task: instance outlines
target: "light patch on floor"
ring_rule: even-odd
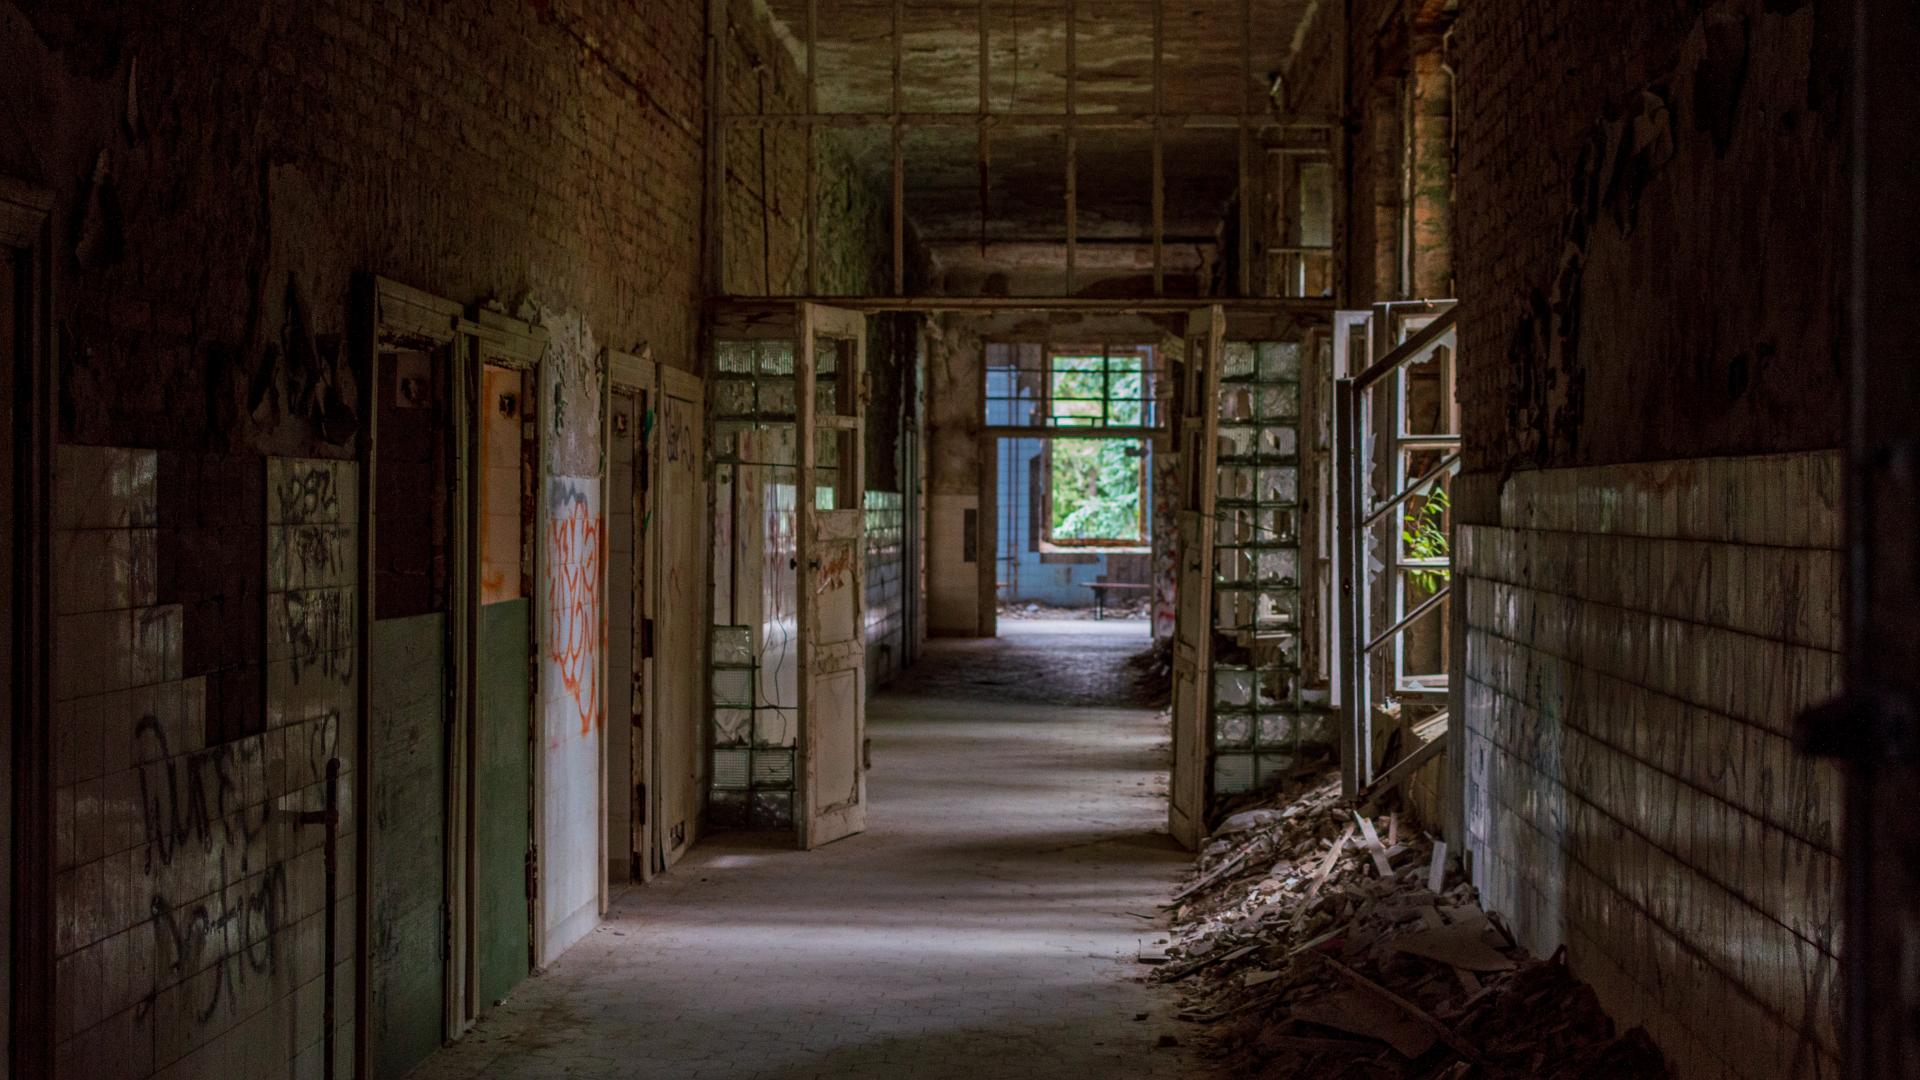
[[[1158,1047],[1159,1036],[1190,1033],[1172,1020],[1172,995],[1140,983],[1135,953],[1163,937],[1157,907],[1188,863],[1165,834],[1166,724],[1145,710],[1029,702],[993,689],[1010,651],[1078,649],[1079,658],[1060,667],[1085,674],[1089,653],[1112,665],[1147,643],[1144,635],[1062,631],[979,646],[936,642],[922,665],[947,668],[933,687],[873,699],[870,831],[811,853],[782,850],[742,835],[706,840],[667,876],[620,897],[608,922],[415,1074],[415,1080],[461,1077],[837,1078],[1043,1078],[1176,1077],[1200,1075],[1183,1046]],[[1020,654],[1016,668],[1044,672],[1048,658]]]

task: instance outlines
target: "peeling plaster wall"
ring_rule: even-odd
[[[548,403],[543,414],[545,527],[535,596],[539,668],[540,733],[545,746],[541,761],[540,911],[545,925],[538,964],[547,965],[586,934],[598,920],[603,835],[600,748],[607,717],[607,694],[603,682],[607,625],[604,607],[607,532],[600,496],[604,457],[600,411],[606,376],[592,333],[577,315],[547,315],[542,320],[550,336],[542,371]]]

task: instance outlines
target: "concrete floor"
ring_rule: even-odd
[[[1199,1076],[1184,1046],[1158,1047],[1161,1034],[1178,1035],[1169,992],[1140,983],[1135,950],[1161,937],[1157,908],[1189,861],[1164,833],[1168,732],[1151,712],[1083,703],[1126,687],[1118,665],[1148,643],[1143,623],[1003,624],[1010,636],[994,642],[938,642],[902,686],[871,701],[870,831],[811,853],[783,850],[750,837],[719,835],[701,842],[671,874],[619,897],[607,923],[414,1074],[416,1080],[462,1077],[835,1078],[1128,1078]],[[1050,696],[1083,702],[1065,706],[1034,701]]]

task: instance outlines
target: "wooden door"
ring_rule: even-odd
[[[475,461],[472,471],[475,557],[469,566],[474,641],[472,674],[473,721],[468,815],[474,838],[470,931],[474,952],[470,1017],[499,1000],[532,970],[532,914],[528,866],[533,840],[534,648],[533,579],[530,572],[534,539],[533,484],[538,462],[537,367],[545,342],[536,329],[481,313],[483,324],[476,332],[481,362],[472,403]]]
[[[651,879],[655,870],[653,793],[657,787],[651,652],[658,554],[654,550],[650,492],[657,467],[657,371],[652,359],[613,351],[608,352],[610,378],[608,488],[606,499],[609,540],[607,645],[610,706],[605,748],[608,882],[621,884]]]
[[[1206,832],[1205,816],[1208,798],[1207,766],[1210,731],[1216,469],[1220,356],[1225,322],[1221,306],[1196,310],[1188,320],[1180,432],[1183,478],[1178,525],[1172,711],[1172,762],[1169,827],[1176,840],[1189,849],[1197,848]]]
[[[648,527],[657,550],[657,574],[649,578],[655,611],[661,615],[654,624],[654,718],[651,741],[654,758],[647,815],[657,871],[667,869],[688,849],[695,837],[705,789],[705,747],[704,676],[706,668],[706,543],[709,514],[703,477],[704,385],[696,375],[661,365],[658,399],[656,470],[652,495],[653,520]]]
[[[800,640],[800,803],[795,816],[801,847],[813,848],[865,829],[866,787],[863,764],[865,735],[864,554],[864,412],[865,324],[860,314],[804,303],[799,311],[803,339],[797,374],[799,469],[797,503]]]
[[[374,1076],[403,1075],[440,1047],[451,1033],[448,1013],[460,981],[450,977],[452,895],[449,866],[454,848],[449,810],[455,791],[450,753],[455,725],[456,569],[449,541],[455,533],[452,372],[460,307],[393,282],[376,281],[372,401],[366,438],[368,503],[365,531],[372,562],[369,587],[372,616],[365,651],[366,846],[368,999],[365,1020]]]

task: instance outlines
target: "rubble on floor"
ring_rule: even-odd
[[[1170,704],[1172,683],[1173,640],[1171,635],[1156,637],[1153,644],[1128,659],[1127,665],[1133,672],[1135,697],[1139,704],[1149,707],[1164,708]]]
[[[1227,817],[1203,849],[1195,878],[1175,894],[1172,938],[1140,961],[1158,965],[1152,978],[1183,988],[1183,1019],[1206,1025],[1205,1046],[1241,1076],[1445,1080],[1634,1080],[1667,1076],[1659,1051],[1639,1028],[1618,1036],[1591,990],[1571,975],[1563,952],[1543,961],[1516,947],[1497,915],[1480,909],[1475,891],[1451,866],[1444,846],[1395,813],[1358,812],[1341,798],[1338,777],[1316,772],[1281,796],[1271,796]]]
[[[999,618],[1019,620],[1126,621],[1144,621],[1150,617],[1151,599],[1118,599],[1107,602],[1101,610],[1091,605],[1071,607],[1024,601],[1000,601],[996,606],[996,613]]]

